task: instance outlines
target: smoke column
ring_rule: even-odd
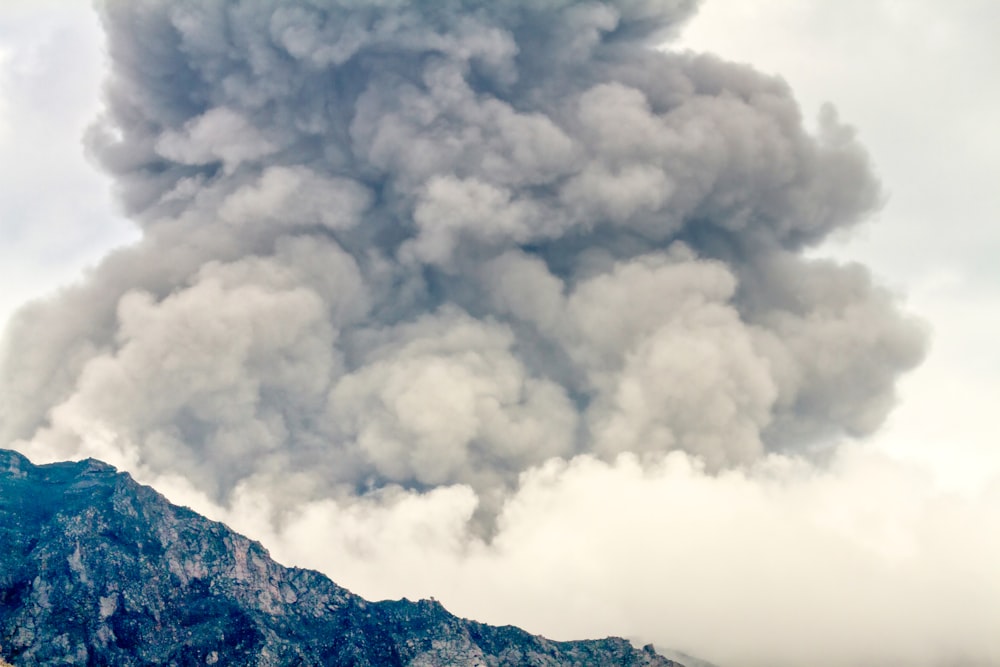
[[[894,381],[923,357],[924,333],[862,267],[807,258],[805,251],[872,212],[882,197],[865,152],[829,107],[809,133],[784,82],[710,56],[659,49],[696,9],[694,0],[493,0],[292,0],[276,3],[241,0],[98,0],[112,64],[104,113],[87,137],[88,149],[115,178],[121,202],[143,233],[140,241],[109,256],[81,282],[20,310],[5,334],[0,367],[0,440],[40,461],[96,455],[151,479],[181,481],[220,507],[237,505],[250,489],[261,491],[276,524],[302,506],[368,507],[460,493],[476,511],[458,518],[465,535],[495,536],[497,521],[525,483],[535,490],[550,471],[626,460],[641,470],[659,470],[681,452],[699,470],[726,477],[780,455],[818,461],[841,437],[870,434],[894,404]]]
[[[692,2],[252,2],[99,2],[112,60],[106,114],[89,136],[90,148],[116,177],[121,198],[145,235],[140,243],[108,258],[84,283],[22,311],[8,334],[3,363],[2,438],[44,457],[80,456],[93,447],[112,448],[137,465],[185,475],[221,499],[247,477],[292,478],[302,494],[360,493],[390,485],[419,489],[461,483],[488,499],[543,461],[589,453],[606,458],[628,451],[652,458],[677,448],[698,455],[712,470],[752,462],[769,449],[807,449],[833,435],[869,433],[891,407],[893,379],[921,357],[921,337],[861,268],[806,260],[800,252],[870,210],[880,196],[863,151],[830,111],[814,137],[804,132],[796,105],[782,82],[709,57],[654,50],[693,11]]]

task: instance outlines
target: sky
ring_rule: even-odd
[[[244,176],[245,163],[270,159],[277,136],[259,134],[250,115],[205,115],[154,138],[158,154],[191,171],[218,157],[224,178],[169,210],[144,205],[145,187],[97,140],[86,158],[82,137],[100,111],[106,54],[96,15],[85,1],[8,2],[0,13],[0,318],[7,319],[19,303],[75,281],[82,286],[34,311],[23,334],[6,340],[8,386],[34,397],[27,408],[7,395],[2,427],[52,409],[47,428],[10,429],[12,444],[37,460],[99,454],[169,495],[262,541],[281,562],[319,568],[339,583],[369,597],[436,597],[455,613],[564,638],[617,634],[698,655],[721,665],[985,665],[1000,662],[1000,576],[1000,432],[992,413],[1000,398],[1000,275],[997,271],[1000,147],[990,122],[1000,114],[999,49],[992,39],[1000,14],[993,2],[819,2],[709,0],[664,49],[708,51],[787,81],[811,133],[822,133],[821,108],[830,101],[866,150],[881,186],[880,207],[859,225],[826,222],[827,237],[804,254],[866,265],[899,305],[850,272],[809,273],[798,261],[758,263],[756,256],[693,261],[708,248],[652,245],[638,258],[550,253],[547,266],[580,261],[573,280],[527,256],[500,252],[453,209],[474,207],[517,241],[532,211],[507,207],[504,193],[523,192],[508,171],[555,170],[565,142],[545,123],[478,106],[466,122],[533,133],[557,158],[535,155],[519,144],[485,173],[455,162],[454,175],[470,168],[482,182],[440,177],[421,190],[424,166],[397,152],[399,188],[414,188],[418,234],[387,272],[406,278],[408,261],[441,270],[447,306],[420,316],[419,304],[439,298],[432,288],[404,304],[379,295],[379,272],[361,262],[361,278],[345,253],[286,240],[265,252],[268,207],[308,218],[330,202],[288,198],[283,192],[332,192],[339,213],[318,223],[351,252],[353,222],[373,205],[353,181],[285,167]],[[637,176],[625,201],[601,194],[609,157],[642,153],[626,135],[603,134],[605,109],[623,109],[646,121],[634,94],[611,85],[584,95],[584,135],[603,159],[561,201],[571,209],[596,191],[590,206],[637,226],[650,191]],[[241,412],[252,389],[307,403],[322,393],[337,427],[306,432],[346,444],[336,466],[313,448],[295,454],[328,477],[318,479],[274,454],[273,414]],[[777,299],[767,276],[815,286],[809,317],[734,311],[730,281],[749,284],[759,269],[764,284],[751,300]],[[215,423],[249,420],[255,429],[208,437],[203,414],[134,396],[120,378],[132,373],[163,397],[201,381]],[[600,310],[663,293],[676,294],[686,318],[655,321],[657,335],[643,339],[644,315],[622,311],[622,328],[599,318]],[[846,173],[846,183],[823,201],[848,220],[870,180],[850,141],[823,179]],[[789,373],[815,378],[816,398],[841,410],[825,413],[773,372],[783,358],[760,329],[791,341]],[[84,275],[111,248],[135,242],[143,228],[155,252]],[[716,76],[770,99],[784,95],[769,82],[703,65],[691,78]],[[384,127],[356,131],[371,140],[369,163],[384,170],[393,135]],[[491,398],[499,412],[444,412],[411,385],[459,404]],[[684,372],[691,356],[705,361],[680,396],[660,394],[661,378]],[[144,274],[135,264],[166,250],[201,246],[163,262],[184,275]],[[505,43],[463,35],[496,70],[502,85]],[[510,289],[487,290],[488,318],[475,314],[462,290],[478,279]],[[858,356],[836,381],[807,356],[834,338],[829,365]],[[72,367],[86,356],[75,379],[37,372],[34,350]],[[445,91],[421,104],[452,104],[459,90],[445,68],[426,75]],[[338,61],[298,33],[292,53],[315,64]],[[848,299],[850,315],[829,329],[810,329],[836,300]],[[234,246],[203,220],[211,212],[233,227],[253,218]],[[290,269],[315,264],[340,281],[328,292]],[[218,355],[229,331],[250,337],[248,357]],[[254,364],[284,383],[267,387],[231,379]],[[133,212],[115,205],[101,162],[113,167]],[[242,442],[260,443],[253,455],[278,462],[267,468],[240,468]],[[320,367],[336,382],[312,389],[300,377]],[[654,158],[641,176],[681,178]],[[656,85],[631,72],[627,81],[655,101]],[[147,369],[167,358],[189,375],[162,375]],[[401,321],[349,338],[356,322],[385,321]],[[486,276],[462,263],[463,252],[488,259]],[[210,319],[223,322],[220,337],[192,335]],[[535,335],[564,351],[573,363],[556,363]],[[926,356],[914,371],[916,339],[929,330]],[[594,408],[573,415],[574,391],[592,398]],[[613,350],[632,334],[633,358],[618,361]],[[899,400],[883,425],[878,424],[895,381]],[[695,159],[713,146],[696,143],[688,169],[710,169]],[[664,416],[643,406],[658,401],[684,409]],[[714,96],[702,113],[736,113]],[[343,358],[326,358],[315,347],[340,345]],[[170,436],[192,436],[202,448],[181,448]],[[581,454],[573,428],[594,432]],[[310,365],[275,363],[281,349]],[[103,308],[119,320],[113,332],[98,314]],[[580,329],[544,319],[547,308]],[[764,203],[785,212],[797,199]],[[597,13],[571,18],[601,26]],[[324,321],[315,294],[335,315]],[[829,295],[824,279],[851,296]],[[795,127],[779,103],[775,117]],[[822,189],[798,195],[815,204]],[[687,418],[703,410],[709,425]],[[287,328],[271,330],[275,313]]]

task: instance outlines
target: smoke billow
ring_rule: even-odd
[[[653,48],[691,13],[693,2],[411,3],[176,1],[100,2],[112,63],[106,113],[88,139],[144,234],[142,242],[107,259],[83,284],[23,311],[9,333],[4,362],[3,439],[52,456],[78,456],[96,441],[155,471],[180,473],[221,499],[249,477],[295,478],[306,494],[356,493],[391,485],[420,489],[461,482],[488,496],[514,484],[521,473],[553,457],[689,451],[715,469],[752,462],[769,449],[805,448],[835,434],[871,432],[891,406],[893,379],[921,356],[921,336],[861,269],[803,259],[800,250],[853,223],[878,201],[878,187],[852,134],[828,112],[816,138],[805,132],[785,84],[708,56],[659,52]]]
[[[879,426],[892,404],[894,381],[922,357],[923,333],[861,267],[808,258],[804,251],[863,218],[881,199],[866,154],[830,108],[810,134],[785,83],[711,56],[658,50],[694,11],[695,0],[497,1],[292,0],[275,4],[237,0],[99,0],[112,65],[104,115],[88,135],[89,148],[115,179],[123,205],[142,230],[142,240],[111,255],[79,284],[21,310],[6,333],[0,388],[0,438],[39,460],[96,455],[152,478],[184,482],[219,506],[235,506],[260,489],[275,517],[331,502],[348,526],[371,507],[440,504],[462,528],[445,539],[461,542],[470,524],[492,531],[524,479],[537,486],[541,468],[571,461],[633,461],[656,468],[670,452],[684,452],[711,473],[755,465],[772,452],[808,456],[841,435],[864,436]]]

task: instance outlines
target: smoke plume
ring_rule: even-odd
[[[0,370],[0,437],[39,461],[95,455],[224,508],[257,501],[263,531],[288,540],[305,514],[325,506],[348,534],[356,523],[405,539],[391,522],[439,510],[448,516],[433,543],[490,549],[470,534],[497,535],[528,499],[585,476],[598,488],[613,469],[641,479],[681,456],[706,486],[780,456],[816,458],[841,436],[864,436],[878,427],[893,404],[895,379],[923,356],[924,334],[861,266],[807,258],[805,251],[872,212],[882,197],[865,152],[830,108],[810,133],[785,83],[712,56],[659,49],[695,11],[695,0],[490,0],[292,0],[276,3],[241,0],[99,0],[111,62],[104,115],[87,136],[88,148],[114,177],[121,201],[142,232],[142,240],[109,256],[80,283],[20,310],[6,333]]]
[[[145,235],[140,243],[109,258],[82,284],[23,311],[7,336],[2,403],[3,442],[24,441],[33,453],[63,458],[108,445],[136,465],[189,477],[221,499],[250,477],[291,478],[305,494],[359,493],[392,485],[421,489],[460,482],[487,497],[515,484],[521,473],[553,458],[690,451],[715,469],[752,462],[770,449],[805,449],[839,433],[864,434],[877,427],[892,403],[893,380],[921,356],[921,337],[861,269],[805,260],[799,252],[837,228],[854,223],[879,200],[864,152],[830,111],[815,138],[804,132],[796,105],[782,82],[711,57],[654,50],[692,12],[693,2],[254,2],[172,0],[99,3],[112,61],[105,117],[92,129],[90,147],[117,180],[120,196]]]

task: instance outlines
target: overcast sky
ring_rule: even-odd
[[[615,633],[687,651],[730,667],[745,665],[984,665],[1000,661],[1000,575],[1000,429],[994,416],[1000,397],[1000,188],[1000,136],[994,126],[1000,115],[1000,5],[990,0],[707,0],[673,48],[704,49],[782,77],[791,85],[807,119],[817,118],[822,104],[831,101],[868,149],[888,198],[869,222],[813,252],[868,265],[933,331],[929,357],[901,381],[901,401],[883,428],[864,442],[844,444],[825,470],[772,458],[749,470],[710,476],[682,455],[645,469],[627,456],[610,466],[587,459],[530,469],[507,508],[495,543],[469,542],[462,528],[476,502],[468,487],[456,484],[394,501],[343,506],[321,499],[296,508],[290,521],[270,522],[267,491],[244,489],[222,504],[180,477],[161,476],[158,488],[251,534],[286,562],[320,568],[340,583],[370,597],[435,596],[457,613],[499,623],[515,623],[558,638]],[[115,211],[108,180],[83,155],[81,136],[99,109],[103,62],[101,28],[85,0],[5,0],[0,15],[0,322],[21,303],[75,280],[110,248],[137,239],[136,228]]]

